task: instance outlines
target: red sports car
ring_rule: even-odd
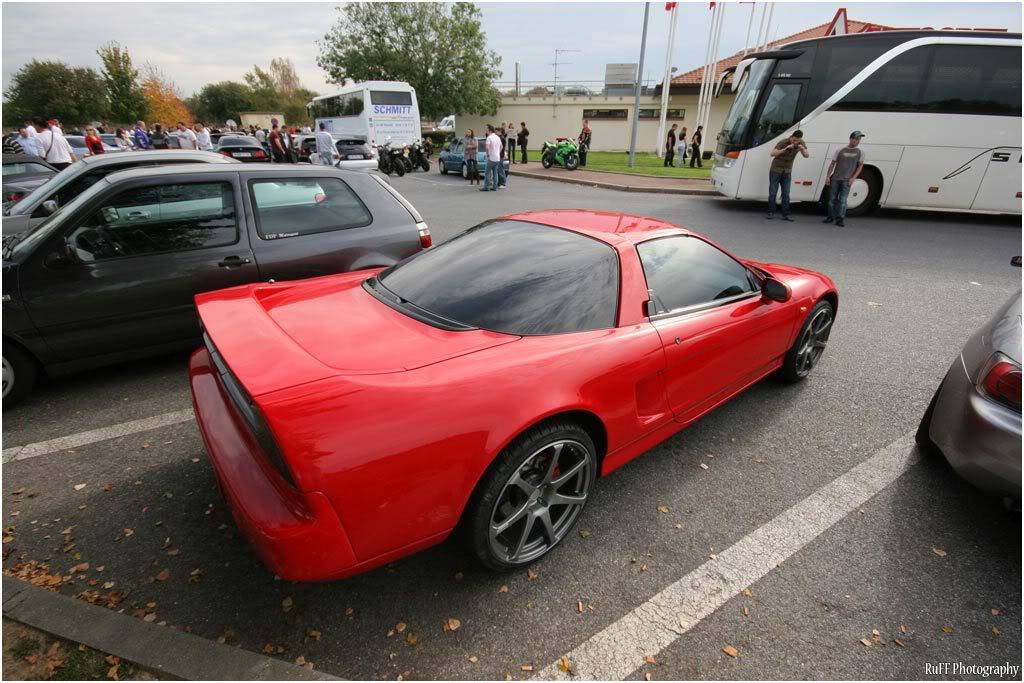
[[[523,567],[550,552],[574,526],[596,481],[772,372],[794,382],[803,379],[822,357],[837,308],[837,290],[830,278],[807,269],[738,259],[701,236],[653,218],[583,210],[556,210],[510,215],[484,223],[392,267],[298,281],[249,285],[196,296],[206,342],[190,359],[190,378],[196,417],[223,492],[238,523],[270,569],[288,580],[321,580],[350,576],[438,543],[460,527],[480,562],[496,570]]]

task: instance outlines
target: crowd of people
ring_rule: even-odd
[[[687,129],[684,125],[680,130],[678,124],[673,123],[666,136],[664,155],[664,167],[675,167],[674,158],[678,155],[678,167],[684,167],[687,156],[690,160],[690,168],[703,167],[701,149],[703,133],[703,126],[698,126],[692,137],[689,146],[687,142]]]

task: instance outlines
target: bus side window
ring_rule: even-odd
[[[801,84],[793,82],[776,82],[772,86],[766,98],[756,127],[753,136],[752,146],[757,146],[772,139],[790,127],[796,119],[797,106],[800,98]]]

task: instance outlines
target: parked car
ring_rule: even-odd
[[[449,143],[448,148],[440,152],[439,156],[438,167],[441,174],[446,174],[450,172],[461,173],[464,178],[468,178],[462,139],[458,138]],[[485,147],[486,137],[477,137],[478,147],[477,160],[479,173],[482,179],[486,166],[486,151]],[[509,164],[507,159],[503,159],[503,164],[507,172]]]
[[[3,209],[2,233],[5,239],[33,229],[61,207],[69,203],[83,191],[110,173],[127,169],[171,164],[194,163],[237,163],[227,157],[210,152],[174,150],[135,151],[130,154],[96,155],[81,159],[65,169],[49,182],[37,188],[15,204]]]
[[[211,132],[210,135],[212,144],[216,146],[221,138],[225,136],[249,136],[248,132],[240,130],[236,131],[227,130],[223,130],[219,132]]]
[[[74,135],[66,135],[65,137],[72,149],[75,155],[80,159],[92,156],[86,145],[84,136]],[[117,153],[123,151],[118,147],[114,146],[104,141],[103,143],[104,153]]]
[[[988,323],[974,333],[952,364],[934,395],[920,423],[916,437],[919,447],[927,453],[941,453],[959,475],[984,491],[1003,497],[1009,505],[1019,507],[1021,499],[1022,379],[1021,357],[1022,341],[1022,317],[1021,294],[1019,289],[995,314]],[[1022,259],[1019,255],[1010,262],[1019,268]]]
[[[334,139],[337,152],[334,162],[344,169],[370,171],[378,168],[378,164],[372,149],[364,138],[352,136],[343,136],[336,134],[331,134]],[[307,161],[318,165],[321,161],[316,153],[315,134],[297,134],[296,146],[299,161]]]
[[[40,370],[50,376],[197,345],[200,335],[192,299],[196,293],[250,282],[304,278],[392,264],[430,245],[430,232],[415,209],[388,185],[372,175],[315,166],[192,164],[130,169],[107,175],[51,216],[32,233],[3,249],[3,404],[7,406],[28,394]]]
[[[599,475],[606,475],[772,372],[794,382],[807,377],[823,355],[837,308],[837,288],[828,277],[803,268],[738,259],[701,236],[656,219],[607,212],[564,210],[517,214],[490,221],[389,268],[288,283],[260,283],[196,296],[206,344],[190,358],[190,378],[197,420],[222,489],[241,528],[271,571],[289,580],[325,580],[352,575],[442,541],[458,526],[465,530],[473,553],[487,568],[508,569],[526,566],[544,556],[571,531]]]
[[[126,147],[122,147],[116,135],[112,133],[104,133],[100,134],[102,142],[103,141],[105,150],[110,151],[108,148],[113,148],[113,151],[120,152],[129,151],[130,148]]]
[[[213,151],[242,162],[259,162],[270,163],[270,157],[259,142],[254,137],[242,135],[226,135],[220,137]]]
[[[4,205],[19,201],[35,189],[42,185],[60,171],[49,164],[42,158],[34,155],[22,154],[3,154],[2,161],[2,196]]]

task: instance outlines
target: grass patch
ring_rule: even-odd
[[[588,153],[586,170],[669,177],[703,179],[711,178],[711,160],[705,161],[703,168],[689,168],[689,158],[685,167],[665,167],[663,159],[652,153],[636,153],[636,166],[628,167],[628,152],[608,152],[594,151]]]
[[[32,638],[24,637],[19,637],[10,649],[10,654],[17,659],[21,659],[37,653],[39,649],[38,642]]]

